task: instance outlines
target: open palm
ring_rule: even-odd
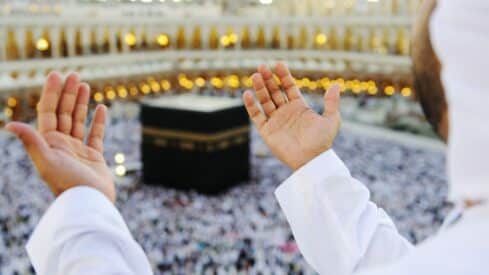
[[[70,188],[77,186],[89,186],[95,188],[105,194],[111,201],[115,201],[115,190],[111,173],[103,157],[103,141],[107,111],[104,105],[97,106],[92,124],[85,144],[85,125],[90,95],[89,86],[85,83],[80,83],[78,75],[73,73],[69,75],[64,83],[59,73],[53,72],[48,75],[37,110],[38,114],[38,131],[26,124],[17,122],[8,123],[7,129],[18,136],[22,141],[41,176],[56,196]]]
[[[276,65],[275,73],[279,77],[283,92],[275,81],[272,72],[264,65],[260,66],[257,73],[252,76],[253,86],[256,92],[256,96],[261,106],[261,110],[255,101],[251,91],[245,92],[243,96],[246,108],[252,120],[258,129],[260,134],[275,156],[295,171],[326,150],[330,149],[340,126],[339,101],[339,86],[333,85],[326,93],[324,98],[325,110],[324,115],[319,115],[306,104],[288,69],[285,64],[280,62]]]

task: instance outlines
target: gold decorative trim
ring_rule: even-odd
[[[189,141],[202,142],[214,142],[219,141],[230,138],[250,132],[250,125],[245,125],[247,126],[238,127],[223,131],[220,132],[207,134],[208,133],[198,133],[186,131],[173,130],[167,129],[161,129],[150,127],[143,127],[143,134],[146,135],[166,139],[176,139]]]

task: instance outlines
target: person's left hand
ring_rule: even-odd
[[[86,120],[90,95],[89,86],[85,83],[80,83],[79,76],[73,72],[64,81],[59,73],[51,72],[47,78],[42,93],[40,101],[37,107],[38,119],[38,131],[24,123],[14,122],[7,124],[6,129],[20,138],[43,180],[45,181],[55,196],[71,188],[78,186],[90,186],[100,191],[114,203],[116,194],[111,171],[107,166],[103,156],[103,141],[107,112],[107,108],[103,105],[97,106],[91,128],[88,134],[86,143],[84,143]]]

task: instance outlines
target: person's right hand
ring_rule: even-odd
[[[253,85],[257,98],[261,105],[261,110],[255,102],[252,92],[247,90],[242,97],[249,115],[256,126],[260,134],[275,156],[288,166],[295,171],[331,147],[339,129],[341,120],[339,111],[340,89],[338,85],[332,85],[324,95],[325,112],[320,116],[306,104],[288,69],[285,64],[280,62],[276,66],[275,73],[279,77],[284,93],[279,87],[273,78],[273,74],[266,65],[261,65],[256,73],[252,77]]]
[[[114,203],[116,197],[112,174],[107,166],[103,156],[103,141],[107,112],[107,108],[103,105],[97,106],[91,128],[88,134],[86,145],[84,141],[86,120],[90,95],[89,86],[85,83],[80,83],[79,76],[74,73],[70,74],[64,82],[59,72],[51,72],[47,78],[37,107],[38,119],[38,131],[23,123],[11,122],[5,128],[20,138],[43,180],[45,181],[55,196],[73,187],[80,186],[90,186],[102,192]]]

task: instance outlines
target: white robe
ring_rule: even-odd
[[[44,215],[31,236],[26,247],[31,262],[37,274],[42,275],[67,275],[108,274],[126,275],[133,274],[142,275],[153,274],[149,263],[144,252],[132,237],[121,215],[112,203],[100,192],[90,187],[77,187],[68,190],[61,194],[50,207]]]
[[[349,275],[353,273],[365,275],[410,274],[422,275],[489,274],[489,166],[487,160],[489,153],[489,93],[487,72],[489,68],[489,0],[438,0],[437,8],[430,22],[431,41],[442,64],[442,79],[448,103],[450,127],[448,151],[448,164],[450,191],[450,199],[457,202],[467,199],[486,200],[482,205],[464,211],[461,219],[453,225],[446,227],[437,235],[415,247],[411,246],[398,232],[386,214],[369,201],[369,191],[351,176],[347,169],[332,151],[325,152],[295,173],[277,190],[276,195],[286,215],[301,251],[308,262],[321,274]]]
[[[448,227],[436,236],[415,247],[399,234],[396,228],[386,213],[369,200],[370,193],[366,187],[351,176],[348,170],[334,152],[330,150],[322,154],[296,172],[277,189],[276,196],[288,220],[301,252],[310,265],[322,275],[332,274],[339,275],[361,274],[366,275],[410,275],[414,274],[421,275],[489,274],[489,257],[487,253],[489,246],[489,207],[485,205],[464,212],[462,218],[454,225]]]

